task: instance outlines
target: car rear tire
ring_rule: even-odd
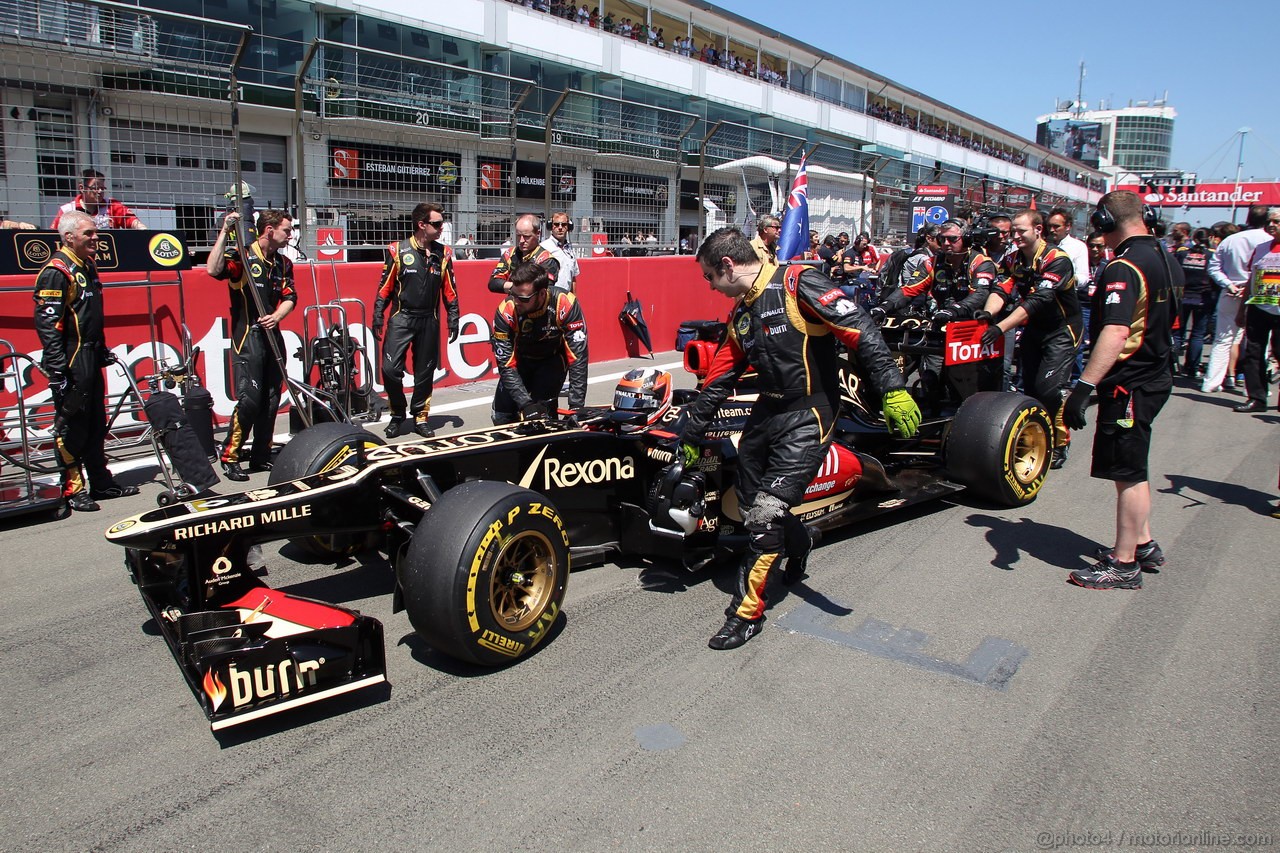
[[[1034,399],[1011,392],[979,392],[966,399],[955,416],[946,440],[945,455],[948,476],[980,496],[1006,507],[1015,507],[1032,503],[1043,484],[1050,465],[1053,433],[1052,420],[1047,410]]]
[[[473,480],[449,490],[426,512],[397,567],[403,602],[413,628],[435,649],[454,658],[484,666],[507,664],[528,654],[546,638],[559,613],[569,575],[569,537],[555,507],[537,493],[505,483]]]
[[[269,485],[276,485],[327,471],[337,467],[350,457],[354,449],[362,445],[366,450],[387,444],[384,439],[359,427],[348,423],[327,422],[316,424],[303,430],[291,439],[275,458],[268,479]],[[353,555],[370,544],[368,534],[335,533],[296,538],[291,541],[311,556],[334,561]]]

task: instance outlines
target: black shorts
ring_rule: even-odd
[[[1097,425],[1094,437],[1091,477],[1124,482],[1144,482],[1148,480],[1148,462],[1152,423],[1171,395],[1171,386],[1165,385],[1154,390],[1139,388],[1125,394],[1118,388],[1108,393],[1100,393],[1097,411]]]

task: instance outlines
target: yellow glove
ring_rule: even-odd
[[[909,438],[915,434],[921,422],[921,414],[917,404],[908,392],[902,388],[885,394],[883,404],[883,414],[891,433],[900,438]]]

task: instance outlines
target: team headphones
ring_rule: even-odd
[[[1113,214],[1100,201],[1090,217],[1090,223],[1094,229],[1104,234],[1113,232],[1117,229],[1118,224]],[[1142,217],[1144,225],[1149,229],[1153,229],[1160,219],[1159,213],[1151,206],[1144,203],[1142,207]]]

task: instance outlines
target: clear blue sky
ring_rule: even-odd
[[[1198,172],[1200,181],[1235,180],[1239,143],[1226,144],[1240,127],[1253,128],[1245,140],[1243,178],[1280,180],[1280,116],[1269,94],[1276,86],[1269,44],[1280,21],[1275,2],[1232,0],[1214,6],[1175,0],[1157,5],[1092,1],[1033,4],[975,4],[926,0],[894,6],[819,0],[790,4],[769,0],[716,0],[717,5],[854,63],[989,122],[1034,140],[1036,117],[1051,112],[1057,99],[1075,98],[1080,60],[1086,63],[1083,97],[1092,107],[1102,97],[1117,106],[1167,94],[1176,112],[1171,168]],[[898,37],[887,35],[895,18]]]

